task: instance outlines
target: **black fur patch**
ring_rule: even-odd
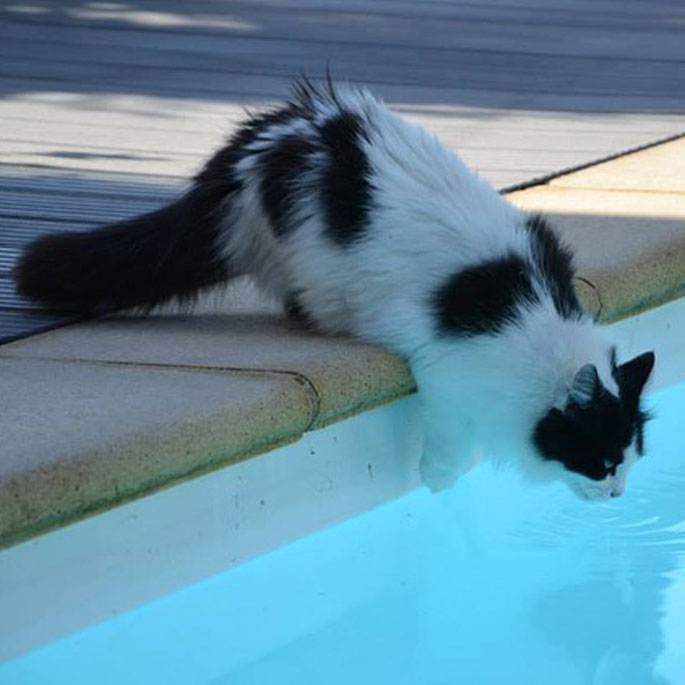
[[[297,190],[302,184],[302,175],[310,168],[310,156],[317,148],[311,141],[295,135],[289,135],[276,142],[272,148],[262,154],[261,162],[262,172],[260,187],[262,204],[276,234],[282,236],[293,230],[292,217]]]
[[[616,362],[615,350],[611,351],[612,373],[619,387],[619,397],[615,397],[598,382],[590,404],[581,407],[571,402],[564,410],[552,409],[536,426],[533,437],[534,442],[543,458],[561,462],[568,470],[576,472],[595,480],[601,480],[615,473],[616,466],[622,462],[624,449],[634,440],[638,455],[643,453],[643,434],[645,422],[651,417],[640,409],[640,396],[653,368],[655,358],[653,352],[647,352],[620,366]]]
[[[530,216],[526,222],[526,227],[529,231],[534,258],[550,292],[557,312],[565,319],[582,318],[583,313],[574,288],[573,282],[574,272],[572,254],[561,243],[545,219],[540,216]]]
[[[623,452],[633,439],[635,428],[634,419],[618,399],[602,387],[599,393],[588,407],[580,407],[571,403],[564,411],[553,409],[537,424],[534,433],[534,442],[543,458],[560,462],[569,470],[599,481],[614,473],[617,465],[623,461]]]
[[[325,84],[318,86],[309,79],[305,75],[301,75],[299,79],[293,83],[293,106],[306,115],[313,116],[316,112],[317,103],[322,103],[331,105],[340,110],[344,108],[338,97],[337,92],[329,71],[327,70]]]
[[[291,293],[285,298],[284,305],[284,310],[287,317],[305,327],[313,330],[316,328],[314,320],[303,306],[300,299],[297,294]]]
[[[644,455],[644,427],[648,420],[652,418],[652,414],[638,409],[635,415],[635,444],[637,455]]]
[[[15,272],[18,290],[23,295],[40,302],[50,309],[88,314],[132,307],[150,308],[172,298],[182,301],[192,298],[199,290],[229,278],[227,267],[216,251],[217,212],[216,197],[196,189],[176,202],[157,211],[90,231],[45,236],[30,244],[22,256]]]
[[[508,323],[515,320],[519,306],[537,302],[526,264],[520,257],[512,254],[507,256],[485,262],[458,272],[451,277],[433,296],[433,304],[437,319],[438,330],[442,334],[467,336],[481,334],[493,334],[498,332]]]
[[[349,112],[342,112],[321,125],[320,136],[328,157],[321,188],[321,196],[326,222],[326,232],[333,242],[344,247],[351,245],[363,236],[367,224],[372,198],[370,182],[370,165],[360,144],[363,133],[363,128],[360,118]]]
[[[619,366],[616,361],[615,350],[612,350],[612,374],[619,387],[619,394],[621,402],[633,422],[636,438],[636,449],[639,455],[644,453],[644,425],[652,417],[640,408],[640,401],[642,392],[653,369],[655,361],[655,356],[653,352],[647,352]]]
[[[235,164],[244,157],[253,153],[246,149],[248,145],[256,140],[258,136],[270,126],[287,123],[299,114],[299,109],[295,104],[284,107],[250,117],[229,140],[227,144],[212,157],[195,177],[195,186],[201,186],[206,190],[215,188],[221,192],[234,189],[240,185],[235,176]]]

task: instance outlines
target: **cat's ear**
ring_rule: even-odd
[[[623,399],[630,401],[637,401],[653,369],[655,361],[655,353],[651,351],[642,354],[623,364],[614,368],[613,373],[615,379],[619,386],[620,394]]]
[[[569,402],[582,407],[590,405],[595,398],[601,393],[602,388],[597,369],[593,364],[586,364],[575,374],[569,394]]]

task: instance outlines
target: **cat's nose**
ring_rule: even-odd
[[[623,493],[623,488],[616,488],[611,491],[610,495],[613,499],[614,498],[620,497]]]

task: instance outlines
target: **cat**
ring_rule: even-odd
[[[318,88],[305,78],[295,82],[291,99],[281,107],[250,117],[206,164],[183,197],[157,211],[90,231],[43,236],[27,246],[15,271],[18,292],[50,308],[90,314],[129,308],[149,309],[171,299],[190,300],[201,290],[248,273],[269,293],[283,301],[287,314],[323,333],[348,335],[384,346],[407,359],[419,390],[425,422],[425,444],[419,467],[422,480],[433,492],[449,487],[483,455],[515,462],[531,481],[563,480],[580,498],[600,501],[623,494],[628,470],[644,450],[644,425],[648,418],[639,401],[656,359],[650,351],[619,365],[615,347],[581,307],[574,290],[572,256],[542,216],[525,214],[509,203],[428,132],[395,114],[365,89],[329,84]]]

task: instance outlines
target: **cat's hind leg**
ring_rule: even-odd
[[[302,305],[296,293],[291,292],[284,298],[284,312],[287,318],[299,325],[310,330],[316,330],[315,321]]]

